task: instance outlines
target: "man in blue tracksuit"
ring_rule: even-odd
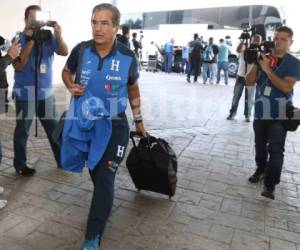
[[[99,248],[106,222],[110,214],[113,202],[114,184],[115,175],[119,164],[123,160],[129,137],[129,128],[125,112],[128,99],[130,103],[133,114],[137,132],[146,137],[146,132],[143,125],[140,104],[140,95],[137,80],[139,76],[137,61],[133,52],[120,43],[115,39],[119,28],[120,12],[114,5],[104,3],[94,7],[91,20],[93,40],[79,44],[73,49],[62,73],[63,80],[66,86],[72,94],[76,103],[73,107],[75,107],[75,117],[77,108],[79,119],[73,119],[77,123],[69,126],[69,130],[65,131],[63,137],[67,140],[72,137],[71,143],[67,142],[68,146],[64,149],[69,150],[73,141],[76,149],[86,149],[87,144],[90,148],[87,158],[87,163],[94,186],[93,196],[87,223],[87,229],[84,242],[81,248],[83,250],[94,250]],[[89,115],[93,112],[93,108],[89,107],[87,112],[81,112],[80,104],[80,98],[92,99],[99,104],[96,112],[94,125],[90,124],[86,127],[92,128],[91,133],[87,133],[83,128],[81,132],[77,121],[83,120],[86,126],[89,122],[84,117],[84,113]],[[91,138],[91,143],[78,143],[73,139],[78,135],[78,140]],[[103,147],[103,142],[94,139],[101,133],[107,143]],[[101,156],[98,163],[94,164],[97,154],[97,148]],[[104,128],[97,132],[97,121]],[[79,80],[75,84],[74,79],[75,73]],[[64,160],[64,151],[63,149],[60,154]],[[63,163],[63,168],[68,167]],[[94,147],[98,143],[102,145]],[[75,133],[73,130],[76,124]]]

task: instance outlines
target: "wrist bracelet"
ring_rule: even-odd
[[[136,124],[141,123],[144,121],[141,119],[139,120],[134,120],[135,125]]]
[[[133,117],[134,120],[142,120],[143,119],[141,114],[134,114]]]

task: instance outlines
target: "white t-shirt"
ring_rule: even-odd
[[[150,44],[150,45],[147,51],[148,56],[151,56],[149,55],[153,56],[158,54],[158,50],[156,46],[154,44]]]
[[[244,56],[244,52],[240,53],[239,54],[239,65],[237,75],[243,77],[245,77],[245,63]]]

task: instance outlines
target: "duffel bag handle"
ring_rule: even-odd
[[[130,138],[133,139],[133,137],[142,137],[144,136],[139,133],[135,131],[130,131]]]
[[[139,133],[135,131],[130,131],[130,132],[129,136],[132,141],[134,147],[136,148],[137,147],[135,142],[134,137],[144,138],[143,135],[142,135]]]
[[[147,138],[148,144],[150,147],[150,135],[151,134],[147,133],[147,137],[145,137],[141,134],[135,131],[130,131],[130,132],[129,136],[132,141],[135,148],[136,148],[136,144],[134,138],[134,137],[143,138]]]

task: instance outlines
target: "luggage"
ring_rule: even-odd
[[[168,195],[170,199],[175,194],[177,179],[177,158],[175,153],[166,141],[160,138],[156,138],[150,135],[146,138],[140,138],[137,146],[134,138],[138,134],[135,132],[130,132],[130,137],[133,143],[133,147],[130,152],[127,158],[126,163],[130,175],[135,185],[138,190],[146,190]]]
[[[157,66],[158,62],[157,57],[156,55],[149,55],[148,58],[148,64],[146,70],[147,71],[157,72]]]

